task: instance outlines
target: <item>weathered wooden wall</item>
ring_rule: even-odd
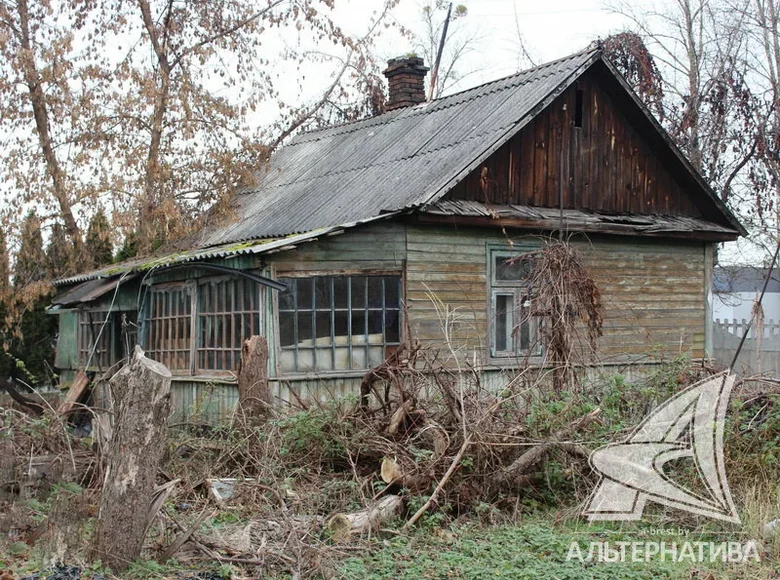
[[[538,115],[517,135],[474,171],[449,194],[450,198],[489,202],[496,204],[515,204],[555,208],[580,209],[613,213],[659,214],[701,217],[701,213],[684,187],[657,157],[652,148],[593,77],[586,76],[559,96],[547,109]],[[582,91],[583,101],[582,127],[576,127],[574,119],[577,90]]]
[[[672,242],[631,238],[594,239],[589,243],[581,243],[580,248],[601,291],[606,313],[603,336],[600,342],[605,362],[630,358],[644,355],[670,357],[687,352],[694,357],[704,357],[706,324],[705,244],[700,242]]]
[[[353,229],[342,234],[324,238],[315,242],[303,244],[291,250],[270,255],[265,259],[274,269],[276,274],[280,276],[292,274],[296,272],[328,272],[336,275],[340,272],[353,272],[358,270],[401,271],[406,255],[406,246],[404,228],[402,224],[387,222],[381,222]]]
[[[431,228],[409,225],[407,231],[406,303],[409,327],[413,338],[426,348],[438,348],[448,357],[450,348],[469,358],[474,354],[483,362],[487,353],[487,246],[489,242],[502,243],[501,237],[491,230],[472,230],[448,228]]]
[[[706,323],[705,274],[705,243],[668,241],[606,236],[589,239],[578,237],[574,239],[601,291],[605,308],[604,335],[599,342],[604,363],[624,363],[638,358],[659,356],[668,358],[684,352],[696,357],[704,356]],[[451,313],[448,329],[450,346],[468,360],[486,361],[488,350],[488,282],[487,246],[501,243],[509,249],[509,238],[516,245],[530,239],[540,245],[540,238],[511,234],[511,238],[483,229],[408,226],[408,240],[406,292],[409,323],[413,336],[426,345],[445,345],[445,313]]]

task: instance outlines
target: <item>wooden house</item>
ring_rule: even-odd
[[[540,246],[540,238],[562,230],[579,246],[599,286],[606,309],[601,349],[602,364],[617,368],[685,353],[702,358],[711,348],[711,315],[708,304],[715,244],[745,235],[745,230],[696,171],[600,51],[593,49],[427,103],[422,85],[427,70],[419,58],[390,61],[388,112],[365,120],[301,134],[274,154],[256,186],[236,195],[233,222],[202,232],[191,250],[124,262],[57,282],[60,329],[56,363],[66,381],[78,368],[107,368],[137,339],[150,357],[165,363],[175,375],[174,402],[180,417],[200,410],[213,417],[229,413],[236,398],[235,375],[242,340],[255,333],[266,337],[270,346],[269,369],[275,397],[335,396],[356,391],[362,376],[409,336],[428,348],[449,350],[490,376],[498,377],[531,351],[532,328],[522,313],[527,304],[527,271],[505,267],[506,259]]]

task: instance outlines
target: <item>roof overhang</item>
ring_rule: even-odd
[[[623,215],[606,214],[567,209],[540,208],[516,205],[488,205],[480,202],[459,200],[444,200],[430,206],[424,211],[417,212],[414,218],[421,223],[450,223],[483,227],[501,227],[545,231],[571,231],[620,235],[689,239],[708,241],[729,241],[738,238],[740,234],[736,229],[726,227],[703,219],[673,216],[627,214]]]
[[[122,275],[126,281],[128,275],[147,274],[179,264],[194,263],[218,259],[232,258],[236,256],[269,254],[294,249],[300,244],[340,234],[347,230],[367,223],[386,219],[399,212],[392,212],[359,221],[310,231],[278,238],[253,240],[181,252],[152,256],[145,259],[133,259],[79,275],[54,281],[54,286],[63,287],[90,281],[103,281],[90,287],[80,286],[63,295],[67,296],[73,294],[69,300],[73,300],[82,293],[93,293],[99,290],[103,293],[115,287]],[[54,301],[55,304],[62,304],[62,297]],[[109,289],[107,279],[111,279],[112,285]]]

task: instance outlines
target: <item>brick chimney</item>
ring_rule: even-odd
[[[425,86],[425,76],[430,68],[424,66],[424,59],[417,57],[401,57],[388,60],[388,67],[382,72],[388,80],[389,90],[389,96],[386,107],[388,111],[400,108],[417,105],[426,101]]]

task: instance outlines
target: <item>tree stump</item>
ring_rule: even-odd
[[[171,373],[165,365],[145,357],[140,347],[136,346],[130,362],[109,381],[115,404],[116,414],[108,452],[98,520],[96,525],[92,556],[111,568],[114,573],[123,571],[140,556],[147,527],[147,516],[156,481],[156,475],[164,446],[166,423],[170,410],[170,395]]]
[[[271,407],[272,402],[268,379],[268,344],[266,338],[259,336],[252,336],[243,342],[238,377],[239,410],[245,419],[253,421],[266,416]]]

